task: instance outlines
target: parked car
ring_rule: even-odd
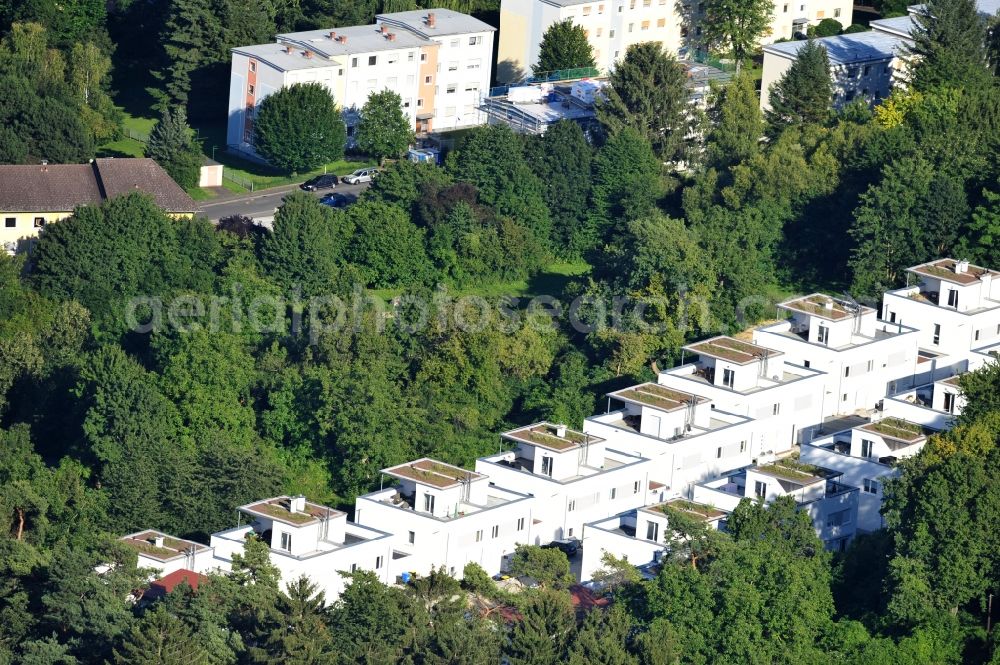
[[[367,168],[359,169],[350,174],[343,177],[343,182],[350,184],[355,184],[371,182],[376,177],[379,172],[377,168],[371,167]]]
[[[306,191],[315,191],[323,189],[332,189],[338,184],[338,177],[333,174],[326,174],[324,175],[317,176],[303,183],[300,187]]]
[[[323,197],[319,202],[323,205],[335,208],[339,208],[346,207],[350,201],[347,196],[341,193],[332,193]]]
[[[550,549],[558,549],[571,558],[575,556],[579,552],[581,544],[582,544],[580,540],[575,538],[555,540],[540,547]]]

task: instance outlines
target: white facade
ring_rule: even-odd
[[[418,133],[447,130],[483,123],[477,104],[488,89],[492,67],[493,34],[495,29],[473,17],[448,10],[398,12],[377,16],[374,25],[278,34],[275,43],[233,48],[232,54],[227,145],[255,155],[253,144],[253,117],[262,101],[276,90],[298,83],[316,82],[325,86],[344,113],[350,139],[357,123],[358,113],[372,93],[388,89],[400,94],[403,110]]]
[[[121,537],[120,540],[137,552],[137,567],[154,571],[159,576],[164,576],[179,570],[189,570],[201,573],[215,568],[212,549],[194,541],[177,538],[156,530],[145,530]]]
[[[558,539],[581,538],[585,523],[649,504],[660,496],[657,490],[649,490],[649,459],[608,449],[601,438],[547,423],[537,423],[502,434],[503,438],[516,446],[513,450],[477,460],[476,471],[489,476],[497,485],[514,488],[535,498],[531,544],[540,545]]]
[[[693,0],[678,3],[672,0],[502,0],[500,14],[500,40],[497,59],[497,80],[503,83],[516,81],[531,73],[531,66],[537,63],[540,45],[546,30],[555,23],[568,19],[584,29],[593,52],[597,67],[603,73],[609,72],[632,44],[651,41],[661,43],[665,49],[682,57],[695,50],[701,39],[700,23],[704,18],[704,2]],[[787,39],[826,18],[835,18],[846,28],[851,22],[853,6],[849,0],[775,0],[772,24],[768,33],[760,40],[763,45],[781,38]]]
[[[428,459],[422,459],[382,471],[399,482],[398,487],[384,489],[356,498],[355,519],[359,524],[392,528],[392,572],[395,577],[405,573],[428,574],[432,568],[442,568],[451,575],[461,578],[465,564],[472,562],[479,564],[491,575],[499,573],[503,564],[519,544],[530,544],[534,504],[530,496],[495,486],[487,476]]]
[[[722,336],[684,347],[685,352],[698,355],[695,361],[659,373],[659,384],[707,398],[718,409],[753,419],[751,457],[770,456],[789,450],[800,440],[802,432],[823,421],[821,396],[826,380],[822,371],[788,363],[784,353],[730,337]]]
[[[819,397],[823,417],[867,411],[874,408],[883,397],[913,384],[917,369],[917,331],[898,322],[890,323],[878,319],[877,312],[873,309],[819,294],[814,294],[780,303],[779,307],[792,315],[789,320],[755,329],[753,335],[756,344],[785,352],[786,362],[824,372],[826,388]]]

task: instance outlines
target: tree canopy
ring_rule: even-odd
[[[261,103],[254,120],[254,143],[256,148],[267,160],[280,169],[288,171],[308,171],[343,157],[346,138],[346,127],[332,97],[325,87],[318,83],[301,83],[283,88],[270,95]]]

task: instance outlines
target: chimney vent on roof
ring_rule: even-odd
[[[390,41],[395,41],[396,37],[396,34],[391,32],[387,34],[387,39]]]
[[[566,437],[567,426],[563,424],[557,424],[555,430],[556,428],[556,436],[562,438]]]
[[[158,548],[163,548],[165,540],[163,535],[155,535],[153,542],[154,546]]]
[[[434,28],[436,23],[435,16],[434,12],[428,12],[426,19],[426,25],[430,28]]]
[[[382,34],[384,35],[388,34],[388,27],[385,25],[381,25],[380,28]]]
[[[831,311],[834,309],[834,303],[833,299],[827,299],[825,302],[824,306],[826,310]]]
[[[348,42],[348,38],[347,35],[339,35],[339,40],[342,44],[346,44]]]
[[[955,274],[964,274],[968,272],[969,266],[969,261],[964,259],[956,262],[954,268]]]
[[[330,31],[329,34],[329,38],[332,40],[336,41],[337,37],[337,35],[336,31]]]
[[[284,50],[286,54],[291,54],[293,50],[294,49],[290,46],[286,46],[285,45]]]
[[[290,503],[290,512],[295,513],[300,513],[305,511],[305,495],[298,495],[291,498]]]
[[[306,51],[303,51],[303,56],[306,58],[312,58],[313,56],[312,52],[308,50],[304,50]]]

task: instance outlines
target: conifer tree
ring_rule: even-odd
[[[168,106],[163,112],[160,119],[151,131],[146,149],[146,156],[153,159],[182,187],[188,189],[198,185],[202,156],[195,146],[183,107],[178,107],[172,112]]]
[[[708,144],[709,160],[712,165],[719,167],[744,162],[759,153],[759,145],[764,132],[764,120],[759,105],[753,79],[750,75],[744,73],[739,75],[720,92],[716,103],[710,113],[714,121]]]
[[[593,69],[596,65],[592,49],[583,27],[579,25],[575,25],[571,19],[554,23],[546,29],[539,46],[539,60],[532,68],[535,76],[558,70],[589,67]]]
[[[987,23],[979,14],[975,0],[929,0],[925,6],[925,11],[914,15],[913,45],[911,49],[912,84],[918,90],[926,90],[937,86],[968,87],[989,83],[989,72],[986,66],[987,58],[986,43]]]
[[[766,114],[773,131],[776,135],[788,124],[822,123],[829,119],[833,93],[829,69],[829,61],[825,47],[810,39],[799,51],[795,60],[785,73],[770,89],[769,94],[770,109]]]
[[[114,650],[114,661],[116,665],[207,665],[210,661],[207,652],[198,645],[189,627],[182,621],[168,612],[162,607],[158,607],[147,614],[139,626],[134,627],[119,649]]]

